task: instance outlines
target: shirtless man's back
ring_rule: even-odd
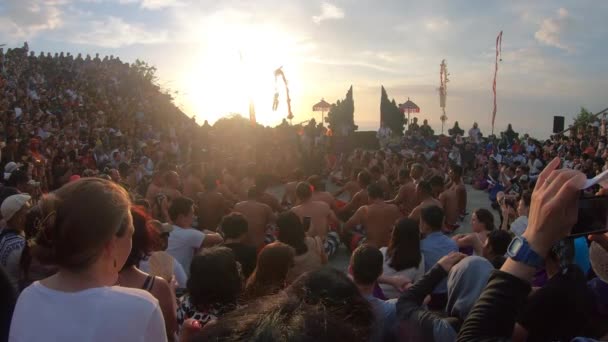
[[[248,198],[248,191],[251,187],[255,185],[256,169],[257,169],[255,164],[251,163],[246,166],[245,177],[240,181],[238,195],[240,199],[245,200]]]
[[[460,210],[458,193],[456,192],[454,188],[451,188],[440,194],[439,199],[443,207],[445,215],[445,226],[451,230],[453,230],[458,227],[458,223],[460,216]]]
[[[248,193],[248,200],[237,203],[234,208],[234,212],[241,213],[246,219],[248,223],[248,236],[244,243],[245,243],[258,249],[264,244],[265,237],[268,225],[276,221],[276,217],[272,210],[269,206],[258,201],[259,194],[254,186]]]
[[[292,175],[292,179],[296,180],[289,182],[285,184],[284,189],[284,194],[281,201],[281,204],[284,205],[290,204],[291,206],[295,206],[297,201],[296,192],[296,188],[298,183],[302,180],[304,176],[303,171],[299,169],[295,169]]]
[[[274,212],[280,212],[282,209],[281,205],[278,199],[274,196],[266,191],[269,186],[269,176],[265,175],[261,175],[255,178],[255,184],[256,190],[259,195],[257,199],[258,201],[267,205],[271,207]]]
[[[326,187],[321,177],[316,175],[314,175],[310,177],[309,176],[308,181],[311,185],[313,189],[312,196],[312,201],[319,201],[324,202],[328,204],[332,210],[335,210],[335,199],[333,195],[326,191]]]
[[[312,200],[312,192],[308,183],[300,182],[297,187],[296,192],[300,205],[299,205],[291,209],[304,223],[304,217],[310,217],[310,226],[306,235],[313,237],[318,236],[324,239],[326,236],[328,231],[329,221],[337,222],[337,218],[327,203]]]
[[[399,180],[402,185],[400,187],[396,196],[393,200],[387,201],[387,203],[392,204],[398,205],[403,216],[408,217],[414,208],[419,204],[418,199],[416,195],[416,186],[413,181],[409,176],[409,172],[405,169],[399,170]]]
[[[326,237],[328,230],[329,218],[331,211],[330,207],[326,203],[318,201],[308,201],[310,202],[303,203],[291,209],[303,222],[305,217],[310,217],[310,226],[307,235],[311,237],[318,236],[322,238]]]
[[[367,189],[371,182],[372,181],[371,176],[367,171],[361,171],[358,176],[358,182],[361,189],[360,191],[356,193],[346,205],[338,210],[337,211],[340,217],[346,221],[357,211],[360,207],[369,203],[369,199]]]
[[[462,167],[456,165],[452,165],[450,169],[449,174],[452,182],[452,186],[450,188],[456,195],[458,203],[458,214],[463,216],[466,212],[467,202],[467,197],[466,188],[462,180],[462,171],[463,173]]]
[[[169,198],[171,200],[182,196],[181,192],[178,190],[180,186],[181,181],[180,180],[180,176],[174,171],[166,171],[164,178],[164,182],[165,186],[163,189],[163,191]]]
[[[282,208],[278,199],[274,196],[266,192],[263,192],[258,199],[261,203],[263,203],[267,205],[271,208],[273,212],[280,212]]]
[[[373,182],[374,182],[380,186],[383,192],[385,200],[390,192],[390,185],[386,177],[383,173],[383,170],[377,164],[370,169],[370,171],[372,175]]]
[[[205,191],[198,194],[197,199],[197,210],[199,229],[206,230],[216,231],[217,228],[223,216],[230,210],[224,197],[219,193],[215,191]]]
[[[149,184],[147,189],[145,199],[150,203],[148,204],[153,205],[155,201],[158,194],[163,193],[163,189],[164,185],[163,180],[163,176],[161,172],[155,172],[157,173],[153,174],[151,183]]]
[[[323,191],[314,191],[312,195],[312,200],[314,201],[318,201],[323,202],[329,205],[332,210],[336,209],[335,208],[335,198],[329,192]]]
[[[189,174],[186,178],[183,184],[183,195],[191,199],[196,199],[198,193],[204,191],[204,187],[202,181],[202,166],[199,164],[192,164],[189,169]]]
[[[206,229],[214,231],[216,230],[223,216],[229,212],[229,206],[227,201],[223,195],[217,191],[217,185],[213,177],[209,176],[205,178],[205,190],[197,195],[197,212],[199,228],[200,230]]]
[[[222,183],[225,184],[230,192],[236,195],[238,194],[239,188],[238,183],[234,175],[235,174],[234,169],[235,171],[235,167],[233,166],[233,162],[230,161],[225,169],[222,174]]]
[[[353,198],[355,194],[361,190],[361,187],[360,187],[357,179],[358,175],[361,171],[361,169],[353,169],[350,179],[337,191],[332,195],[336,198],[345,192],[348,194],[348,198],[349,200]]]
[[[432,189],[430,183],[426,181],[422,181],[417,185],[416,192],[417,196],[420,202],[412,211],[408,217],[411,219],[418,221],[420,220],[420,213],[422,209],[431,206],[439,206],[441,209],[441,202],[433,197],[432,196]]]
[[[370,244],[378,248],[387,247],[391,237],[392,230],[396,222],[401,216],[399,209],[396,205],[385,203],[383,200],[383,193],[382,188],[377,184],[369,186],[368,191],[370,200],[370,204],[360,207],[344,226],[345,231],[351,230],[360,224],[365,229],[366,235],[366,239],[365,243]]]
[[[201,180],[193,175],[189,175],[184,182],[184,196],[193,199],[195,199],[198,193],[204,191],[204,187]]]

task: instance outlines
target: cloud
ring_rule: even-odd
[[[128,23],[117,17],[111,16],[101,20],[93,20],[89,22],[87,27],[82,30],[74,30],[73,34],[67,37],[67,40],[72,43],[114,48],[136,44],[151,44],[162,43],[167,40],[167,32],[163,31],[159,32],[152,32],[141,25]]]
[[[4,5],[4,14],[0,27],[0,32],[7,32],[11,37],[27,39],[42,31],[57,29],[63,25],[63,20],[61,6],[67,3],[65,0],[5,0]]]
[[[573,51],[573,48],[567,45],[563,42],[562,35],[567,28],[571,26],[572,20],[567,10],[563,8],[559,8],[556,17],[548,18],[544,19],[541,24],[539,30],[535,32],[535,36],[536,40],[543,44],[568,51]]]
[[[426,20],[425,19],[424,26],[425,28],[430,31],[440,31],[445,29],[449,26],[449,22],[447,19],[443,18],[430,18]]]
[[[119,0],[119,3],[124,4],[129,4],[138,3],[141,8],[151,10],[157,10],[162,9],[168,7],[176,7],[184,4],[179,0]]]
[[[316,57],[306,57],[301,60],[307,63],[318,64],[331,66],[350,67],[356,67],[375,70],[376,71],[388,73],[393,74],[404,74],[404,72],[395,68],[387,67],[377,64],[372,63],[365,61],[356,60],[328,59],[323,59]]]
[[[313,16],[312,19],[314,23],[319,24],[324,20],[333,19],[340,19],[344,18],[344,11],[340,8],[336,6],[326,2],[321,5],[321,14],[317,16]]]

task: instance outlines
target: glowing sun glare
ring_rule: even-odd
[[[280,94],[280,106],[276,112],[272,111],[272,105],[275,88],[274,70],[283,65],[288,79],[291,94],[297,92],[298,70],[290,55],[296,43],[289,35],[275,28],[222,22],[217,21],[205,28],[205,38],[198,53],[199,57],[187,80],[190,105],[200,123],[207,119],[211,124],[218,119],[231,113],[239,113],[245,117],[249,117],[249,100],[254,102],[258,122],[265,125],[276,125],[287,115],[286,102],[283,83],[276,83]]]

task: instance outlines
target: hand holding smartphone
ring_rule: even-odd
[[[603,233],[608,231],[608,196],[594,196],[592,197],[582,197],[578,202],[578,218],[576,223],[572,229],[570,235],[571,237],[584,236],[591,234]]]

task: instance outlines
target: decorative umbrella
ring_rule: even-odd
[[[407,123],[409,128],[410,122],[410,114],[413,113],[420,113],[420,109],[418,105],[417,105],[408,98],[408,100],[404,103],[399,105],[400,110],[403,114],[407,113],[408,114],[408,118]]]
[[[325,116],[324,118],[325,113],[329,111],[331,108],[331,104],[327,103],[324,99],[321,99],[321,101],[314,105],[313,108],[312,108],[314,112],[319,112],[319,110],[322,114],[322,123],[325,123]]]

